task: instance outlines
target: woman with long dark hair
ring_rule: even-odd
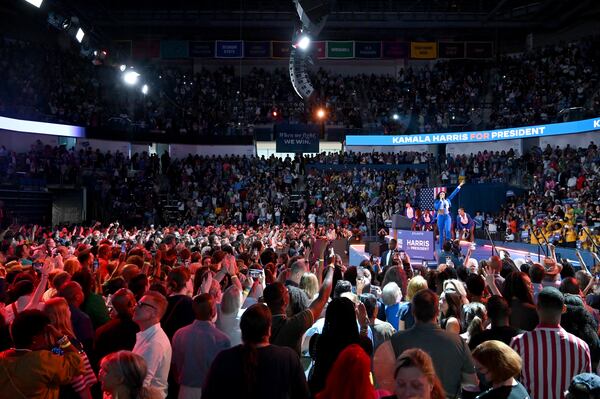
[[[372,343],[366,334],[366,329],[361,335],[357,320],[355,304],[350,299],[342,297],[343,298],[337,298],[330,302],[327,308],[324,327],[321,335],[316,336],[317,341],[316,346],[314,370],[309,378],[309,386],[313,395],[321,391],[325,386],[325,382],[333,364],[340,353],[348,346],[354,344],[359,344],[370,356],[373,352]],[[365,306],[361,304],[358,306]]]
[[[462,333],[461,329],[462,323],[461,324],[462,316],[462,302],[460,294],[453,292],[444,292],[439,296],[440,316],[440,327],[448,331],[458,334]]]
[[[537,325],[539,320],[533,297],[533,286],[528,274],[521,272],[512,272],[506,278],[503,286],[502,293],[503,297],[509,302],[511,310],[510,321],[511,326],[518,329],[532,331]]]
[[[242,337],[242,344],[221,352],[212,363],[202,394],[202,399],[221,398],[243,398],[247,399],[270,398],[279,398],[304,399],[309,397],[305,376],[297,354],[293,349],[286,347],[272,346],[269,342],[272,318],[269,308],[260,302],[248,308],[241,317],[240,325]]]
[[[440,250],[443,250],[443,246],[445,242],[451,239],[451,230],[452,220],[450,212],[451,205],[451,201],[458,193],[465,181],[462,181],[451,194],[447,198],[445,191],[440,192],[434,203],[434,207],[436,214],[439,238]]]

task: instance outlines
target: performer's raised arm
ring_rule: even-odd
[[[448,196],[447,200],[452,200],[460,190],[462,186],[463,184],[464,186],[464,181],[460,183],[452,193]]]

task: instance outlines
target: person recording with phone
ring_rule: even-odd
[[[463,266],[463,261],[460,256],[459,258],[453,249],[453,245],[451,241],[446,241],[443,245],[442,251],[436,253],[437,258],[438,262],[438,265],[445,264],[452,266],[456,268],[462,266]]]
[[[11,335],[16,347],[0,353],[0,380],[3,398],[38,398],[45,397],[50,398],[59,396],[60,385],[65,385],[71,382],[74,377],[82,372],[83,366],[83,361],[76,347],[72,345],[69,337],[63,334],[50,324],[50,319],[44,313],[39,310],[30,309],[22,312],[16,316],[11,328]],[[54,353],[62,353],[61,357]]]

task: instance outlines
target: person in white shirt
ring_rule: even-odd
[[[161,294],[154,291],[148,291],[139,301],[134,311],[133,320],[140,328],[140,332],[136,334],[136,342],[132,352],[139,355],[145,359],[148,371],[144,383],[145,387],[159,391],[162,398],[166,398],[168,390],[168,376],[171,362],[172,352],[171,345],[167,336],[160,325],[160,321],[166,310],[167,306],[167,299]]]

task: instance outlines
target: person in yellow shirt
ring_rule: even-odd
[[[580,230],[579,231],[579,240],[581,243],[581,248],[585,250],[589,250],[593,247],[592,245],[592,241],[593,237],[592,232],[587,225],[585,221],[584,221]]]
[[[574,248],[576,246],[576,242],[578,237],[573,225],[569,222],[567,223],[566,223],[563,229],[563,235],[565,243],[565,246],[568,247]]]
[[[82,359],[74,345],[55,328],[51,325],[50,320],[44,313],[38,310],[26,310],[17,314],[11,326],[11,335],[15,347],[0,353],[0,398],[23,399],[57,399],[59,395],[59,389],[61,385],[69,384],[74,376],[81,374],[83,370]]]

